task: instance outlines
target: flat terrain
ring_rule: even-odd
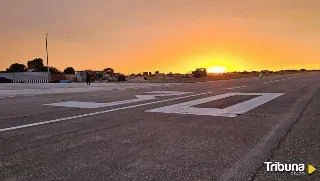
[[[320,73],[299,74],[270,76],[261,79],[256,77],[252,78],[195,83],[166,84],[132,83],[93,84],[89,87],[85,84],[0,84],[0,180],[8,181],[17,180],[217,180],[319,180],[320,158],[319,124],[320,118]],[[288,172],[266,172],[265,161],[286,163],[311,164],[318,169],[311,175],[304,171],[305,175],[295,176]]]
[[[192,77],[188,77],[180,75],[181,76],[172,75],[174,76],[160,76],[162,75],[156,76],[148,76],[146,81],[143,78],[143,76],[137,77],[130,77],[129,83],[130,82],[135,82],[162,83],[185,83],[204,82],[222,80],[238,79],[258,77],[260,73],[258,72],[254,73],[250,72],[245,73],[237,72],[239,73],[234,73],[228,72],[230,73],[216,74],[209,73],[208,76],[200,78]],[[283,75],[290,75],[293,76],[306,73],[307,72],[301,71],[298,71],[294,72],[284,72]],[[282,75],[280,72],[273,72],[271,73],[263,73],[263,77],[270,76],[277,76]]]

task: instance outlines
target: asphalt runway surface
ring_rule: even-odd
[[[18,85],[6,89],[6,85],[0,85],[0,180],[8,181],[15,180],[229,180],[320,180],[320,175],[318,170],[308,176],[307,169],[295,175],[290,172],[267,172],[265,161],[311,165],[320,170],[320,141],[319,137],[320,97],[320,73],[306,73],[258,78],[251,78],[201,83],[171,84],[148,84],[136,86],[132,84],[106,84],[99,86],[94,84],[90,87],[80,86],[76,92],[69,91],[78,87],[74,85],[55,88],[55,92],[50,92],[54,87],[34,87],[30,84],[20,91]]]

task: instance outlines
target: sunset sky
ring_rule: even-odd
[[[45,34],[49,32],[49,65],[62,70],[70,65],[77,70],[89,69],[100,70],[111,66],[116,72],[129,73],[135,73],[147,71],[174,72],[185,73],[199,67],[225,66],[228,71],[258,70],[267,69],[272,70],[294,68],[320,69],[320,0],[315,0],[1,0],[0,7],[0,70],[4,70],[14,63],[24,63],[38,57],[46,59],[45,42]]]

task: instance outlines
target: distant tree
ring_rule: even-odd
[[[202,72],[202,76],[205,77],[207,76],[207,72],[206,68],[202,68],[201,70]]]
[[[113,74],[114,73],[114,69],[110,68],[105,68],[103,71],[107,74]]]
[[[103,78],[103,74],[101,73],[97,73],[96,76],[98,79],[102,79]]]
[[[44,66],[43,61],[43,59],[39,58],[35,58],[35,59],[28,61],[27,63],[28,67],[30,65],[34,65],[38,72],[39,71],[47,71]]]
[[[49,72],[52,73],[63,73],[61,71],[54,67],[49,67]]]
[[[306,71],[306,69],[300,69],[300,71]]]
[[[159,73],[159,71],[155,71],[155,74],[158,75]]]
[[[26,68],[24,64],[15,63],[11,65],[10,66],[10,67],[6,69],[6,72],[26,72]]]
[[[127,79],[126,78],[124,74],[119,74],[117,77],[117,78],[119,82],[123,82]]]
[[[64,69],[63,73],[66,74],[75,74],[75,71],[73,67],[66,67],[68,68]]]
[[[192,75],[195,77],[199,77],[198,78],[202,77],[206,77],[207,76],[207,72],[205,68],[196,68],[196,70],[194,71],[192,71]]]
[[[52,73],[63,73],[55,67],[49,67],[49,72]],[[44,66],[41,71],[38,72],[47,72],[48,70],[47,66]]]
[[[55,67],[49,67],[49,72],[52,73],[62,73],[60,70]],[[46,66],[44,66],[39,70],[36,72],[47,72],[48,71],[48,67]]]

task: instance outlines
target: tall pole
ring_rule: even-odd
[[[47,44],[48,32],[46,35],[46,48],[47,62],[47,67],[48,77],[48,81],[50,81],[50,75],[48,63],[48,42]]]

